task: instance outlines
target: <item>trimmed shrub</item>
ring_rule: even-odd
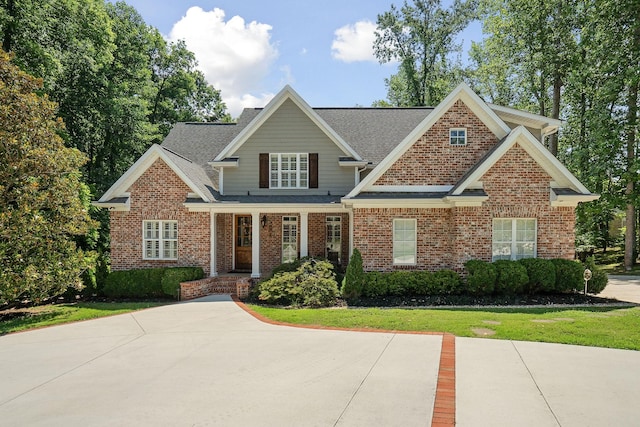
[[[259,299],[270,304],[278,304],[313,307],[320,307],[332,305],[335,301],[339,293],[333,270],[333,263],[323,260],[308,259],[302,263],[296,271],[287,271],[278,273],[273,277],[259,284]]]
[[[432,274],[432,294],[452,295],[461,293],[463,288],[461,279],[458,273],[452,270],[438,270]]]
[[[164,298],[168,297],[177,298],[179,283],[186,281],[199,279],[205,276],[201,267],[178,267],[176,268],[163,268],[141,269],[111,272],[107,277],[103,292],[107,297],[114,298]]]
[[[541,292],[553,292],[555,289],[556,279],[555,266],[550,260],[537,258],[527,258],[518,260],[526,269],[529,280],[525,287],[525,291],[530,294],[533,294]]]
[[[359,298],[362,294],[365,281],[365,274],[363,268],[362,256],[360,252],[357,248],[353,248],[353,253],[351,257],[345,273],[344,282],[341,291],[343,298],[350,299]]]
[[[592,278],[588,282],[587,291],[592,294],[597,294],[601,292],[607,286],[608,282],[608,277],[606,272],[602,271],[599,267],[595,265],[594,257],[588,257],[586,262],[584,266],[592,271]],[[584,289],[584,282],[581,289]]]
[[[584,284],[583,279],[583,274],[585,267],[579,262],[571,260],[561,259],[552,259],[551,261],[555,268],[556,276],[555,291],[560,292],[570,292],[582,289]]]
[[[152,269],[141,269],[122,271],[112,271],[107,278],[103,291],[106,296],[112,298],[158,298],[165,297],[161,282],[164,268],[156,268]]]
[[[480,260],[469,260],[464,265],[467,273],[466,280],[466,291],[471,294],[476,295],[486,295],[490,294],[494,291],[497,275],[494,265],[488,262]]]
[[[176,299],[179,299],[180,283],[190,281],[202,279],[204,276],[204,270],[200,267],[178,267],[176,268],[166,268],[161,281],[161,287],[164,294]]]
[[[365,284],[363,288],[363,296],[372,298],[379,297],[383,297],[388,295],[388,282],[384,274],[376,271],[372,271],[365,274]]]
[[[388,283],[388,291],[389,295],[396,296],[413,295],[415,292],[415,277],[414,272],[408,271],[393,271],[384,275]]]
[[[493,263],[496,273],[495,292],[499,294],[508,295],[521,294],[525,286],[529,281],[526,268],[521,264],[515,261],[507,260],[498,260]]]
[[[436,284],[433,273],[429,271],[423,270],[425,271],[417,271],[413,273],[415,277],[415,284],[414,291],[415,295],[422,296],[430,295],[436,293]]]

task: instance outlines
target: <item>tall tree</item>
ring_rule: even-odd
[[[414,0],[410,5],[406,0],[400,11],[392,4],[390,10],[378,16],[377,22],[378,28],[374,45],[374,54],[381,63],[399,61],[399,72],[386,80],[389,101],[394,105],[403,106],[416,106],[435,105],[444,97],[455,83],[453,76],[451,55],[460,48],[454,44],[454,37],[465,28],[474,17],[478,0],[455,0],[449,9],[442,9],[440,0]]]
[[[0,51],[0,266],[0,305],[9,304],[20,298],[40,301],[64,292],[69,286],[80,286],[80,275],[86,267],[83,252],[77,249],[74,239],[87,233],[92,224],[83,201],[87,193],[86,187],[82,184],[80,170],[85,158],[77,149],[67,148],[59,134],[63,129],[63,122],[55,117],[56,105],[45,96],[37,95],[42,89],[42,83],[10,63],[10,57],[6,52]]]

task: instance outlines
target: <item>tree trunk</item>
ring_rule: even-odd
[[[2,43],[2,49],[6,52],[11,52],[13,45],[13,33],[15,30],[16,23],[16,19],[15,0],[6,0],[6,11],[9,18],[7,23],[4,29],[4,35]]]
[[[636,211],[634,203],[634,199],[635,181],[638,179],[633,170],[634,169],[636,153],[635,152],[635,138],[637,119],[637,107],[639,83],[637,80],[630,85],[629,90],[627,118],[627,174],[627,181],[625,195],[627,200],[626,215],[625,249],[624,262],[625,270],[630,271],[635,263],[636,225]]]
[[[551,117],[554,119],[559,119],[560,115],[561,90],[562,86],[562,79],[557,71],[554,77],[553,88],[552,112]],[[557,132],[549,136],[549,151],[555,156],[557,156],[558,146],[558,136]]]

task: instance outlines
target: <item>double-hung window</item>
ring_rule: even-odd
[[[178,226],[177,221],[143,221],[143,259],[174,260],[178,259]]]
[[[326,256],[328,260],[334,263],[339,264],[341,260],[340,259],[342,242],[341,235],[342,222],[340,216],[326,216],[326,245],[327,251]]]
[[[493,220],[492,245],[492,261],[503,259],[510,260],[516,260],[524,258],[532,258],[536,257],[536,238],[537,223],[536,219],[530,218],[497,218]]]
[[[467,132],[465,128],[453,128],[449,130],[450,134],[450,145],[459,146],[466,145],[467,141]]]
[[[393,263],[396,265],[415,265],[417,261],[417,244],[416,237],[417,223],[416,219],[393,219]]]
[[[309,157],[308,153],[292,153],[288,154],[282,153],[270,153],[270,188],[278,188],[282,189],[293,188],[308,188],[309,170]]]

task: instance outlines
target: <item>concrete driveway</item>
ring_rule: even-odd
[[[117,316],[0,337],[0,425],[59,426],[210,426],[427,426],[438,420],[435,396],[443,340],[441,336],[314,330],[264,324],[244,311],[227,297],[219,296]],[[455,392],[451,392],[458,426],[573,426],[638,425],[637,403],[640,399],[640,352],[547,344],[464,338],[455,338]]]

